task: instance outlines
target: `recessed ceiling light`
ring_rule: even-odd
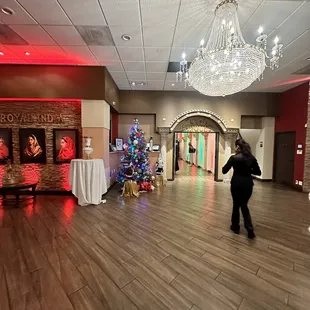
[[[3,7],[2,9],[1,7],[1,12],[6,15],[14,15],[15,13],[13,10],[7,7]]]
[[[116,102],[114,101],[112,103],[114,107],[116,104]]]
[[[0,51],[0,56],[3,56],[4,54],[4,53]]]
[[[176,84],[172,84],[173,88],[175,85]]]
[[[31,54],[29,52],[25,52],[25,55],[28,56]]]
[[[137,84],[134,82],[132,82],[131,85],[135,86]]]
[[[131,40],[131,36],[126,34],[124,34],[120,37],[125,41],[130,41]]]
[[[144,86],[144,83],[142,81],[140,85],[143,86]]]

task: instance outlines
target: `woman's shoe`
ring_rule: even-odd
[[[248,230],[248,238],[250,239],[254,239],[256,236],[253,230]]]
[[[239,234],[240,232],[240,227],[238,228],[233,227],[233,225],[231,225],[230,228],[235,234]]]

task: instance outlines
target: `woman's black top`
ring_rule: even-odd
[[[246,156],[240,153],[230,157],[230,158],[222,170],[223,174],[227,174],[232,167],[234,170],[233,176],[231,182],[232,185],[241,186],[246,186],[253,185],[252,175],[260,176],[261,172],[260,168],[256,159],[253,155]]]

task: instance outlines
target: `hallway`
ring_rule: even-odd
[[[0,285],[1,309],[79,309],[83,310],[154,309],[192,310],[207,309],[256,309],[298,309],[305,310],[310,308],[310,238],[307,228],[310,224],[309,203],[307,195],[267,183],[257,183],[250,205],[258,239],[251,242],[246,239],[244,229],[238,237],[229,231],[231,204],[230,190],[228,184],[216,183],[206,176],[192,177],[185,172],[164,187],[148,194],[143,194],[137,199],[121,199],[115,186],[106,196],[107,204],[94,207],[77,207],[74,199],[69,197],[38,197],[35,206],[29,205],[20,209],[0,210]]]

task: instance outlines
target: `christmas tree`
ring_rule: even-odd
[[[118,182],[122,184],[127,180],[130,179],[137,182],[138,184],[144,182],[150,182],[152,179],[152,172],[149,164],[148,157],[148,152],[146,151],[147,143],[144,136],[144,132],[140,129],[138,119],[134,119],[134,124],[131,128],[127,140],[124,145],[124,154],[121,159],[120,167],[117,178]],[[133,171],[133,174],[128,172],[128,170]],[[129,173],[132,176],[128,176]]]

